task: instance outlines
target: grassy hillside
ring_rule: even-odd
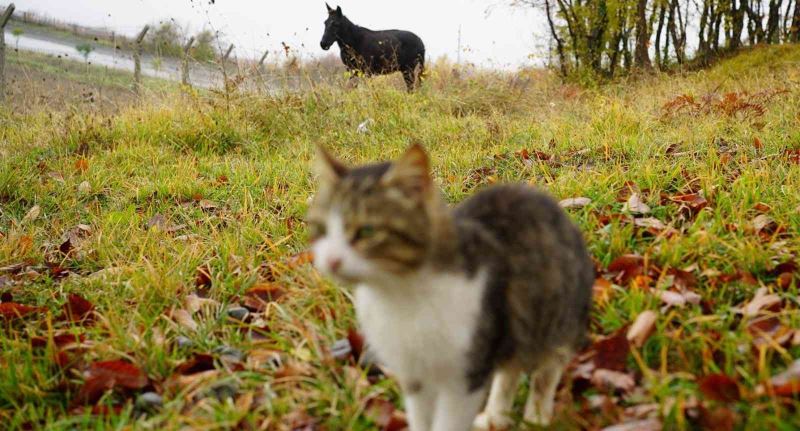
[[[132,90],[133,77],[132,73],[50,55],[27,51],[15,51],[6,53],[7,96],[10,105],[16,110],[39,112],[43,111],[56,112],[68,109],[80,112],[93,111],[116,112],[131,105],[136,101]],[[163,98],[178,91],[178,83],[143,76],[143,85],[147,93],[156,94]]]
[[[794,429],[799,426],[796,378],[771,381],[800,355],[800,315],[797,302],[800,213],[800,47],[775,47],[742,54],[706,71],[680,76],[656,76],[589,89],[560,84],[540,71],[514,77],[481,74],[466,77],[435,69],[419,94],[404,94],[398,77],[374,80],[352,91],[327,87],[271,98],[247,95],[192,97],[165,95],[119,111],[37,109],[0,112],[0,421],[10,427],[200,429],[392,429],[393,407],[403,407],[394,381],[355,365],[341,341],[355,324],[348,291],[321,278],[307,263],[303,215],[314,187],[310,171],[314,144],[323,144],[352,164],[393,157],[414,141],[429,149],[437,180],[449,201],[456,202],[492,182],[523,181],[546,189],[560,199],[586,197],[592,202],[568,210],[585,235],[599,268],[592,331],[596,335],[595,356],[561,383],[556,429],[594,428],[636,420],[670,429]],[[646,310],[655,318],[653,333],[640,345],[626,341],[626,327]],[[369,118],[366,134],[356,127]],[[249,306],[249,316],[234,307]]]

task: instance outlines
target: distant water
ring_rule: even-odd
[[[12,35],[10,31],[5,31],[5,37],[7,53],[17,47],[21,50],[31,51],[55,56],[68,60],[83,62],[84,58],[68,40],[50,39],[43,35],[38,34],[32,35],[23,34],[18,38]],[[88,62],[92,64],[130,72],[134,71],[134,61],[131,54],[103,46],[96,46],[94,51],[89,54]],[[180,81],[180,62],[173,58],[163,58],[158,68],[154,66],[155,57],[148,55],[142,55],[142,74],[147,76],[176,81]],[[208,88],[218,86],[222,83],[221,73],[211,67],[194,64],[190,69],[190,80],[193,85]]]

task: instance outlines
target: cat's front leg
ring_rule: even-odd
[[[430,431],[433,422],[434,410],[436,399],[436,394],[431,384],[426,384],[418,380],[410,380],[402,386],[407,420],[410,431]]]
[[[457,384],[453,385],[447,385],[440,387],[436,396],[436,402],[433,423],[431,431],[471,431],[474,420],[480,410],[485,397],[485,392],[484,388],[472,391],[468,390],[466,384]]]

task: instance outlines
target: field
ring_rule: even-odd
[[[626,422],[628,429],[798,429],[800,383],[800,325],[797,295],[800,284],[800,46],[753,49],[700,72],[642,77],[591,88],[563,84],[547,72],[459,74],[435,67],[420,93],[405,94],[398,77],[376,79],[351,90],[324,84],[302,92],[268,97],[249,94],[181,94],[173,87],[154,86],[142,102],[109,103],[106,107],[28,102],[23,109],[0,110],[0,421],[9,429],[143,429],[394,430],[403,422],[397,384],[363,359],[348,290],[321,278],[309,264],[303,215],[315,187],[311,172],[315,144],[321,144],[352,164],[398,156],[412,142],[429,149],[436,178],[448,201],[456,202],[493,182],[523,181],[547,190],[564,203],[584,233],[598,267],[592,329],[596,342],[572,367],[559,390],[555,429],[597,429]],[[40,73],[80,85],[76,78],[42,69]]]

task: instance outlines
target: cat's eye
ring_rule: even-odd
[[[375,230],[374,226],[370,225],[364,225],[359,227],[354,236],[354,241],[364,240],[371,238],[375,235],[376,230]]]

